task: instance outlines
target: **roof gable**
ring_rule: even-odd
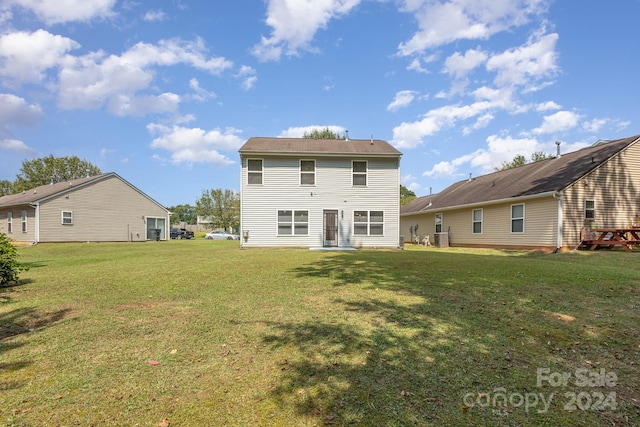
[[[556,192],[561,191],[591,172],[640,139],[640,135],[608,142],[601,142],[580,150],[565,154],[557,158],[548,159],[462,181],[456,182],[435,196],[422,196],[423,202],[405,205],[401,210],[401,214],[408,214],[431,210],[489,202]]]
[[[384,140],[363,140],[351,139],[347,140],[329,139],[282,138],[251,137],[239,150],[240,155],[267,155],[271,154],[286,155],[351,155],[395,157],[399,157],[403,154]]]
[[[166,210],[166,208],[132,185],[115,173],[105,173],[89,177],[80,178],[36,187],[19,193],[0,197],[0,207],[6,207],[26,205],[42,202],[47,200],[98,182],[111,177],[115,177],[154,203]]]

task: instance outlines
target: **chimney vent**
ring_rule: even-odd
[[[555,143],[557,147],[557,156],[555,157],[560,158],[561,156],[561,148],[560,150],[561,141],[556,141]]]

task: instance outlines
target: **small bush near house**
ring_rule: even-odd
[[[0,233],[0,286],[5,286],[18,281],[18,272],[28,270],[27,266],[19,262],[18,258],[19,256],[15,247],[11,244],[11,240],[4,233]]]

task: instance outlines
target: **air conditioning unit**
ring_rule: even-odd
[[[442,233],[435,233],[434,238],[435,243],[435,247],[441,248],[448,247],[449,245],[448,233],[444,232],[440,232]]]

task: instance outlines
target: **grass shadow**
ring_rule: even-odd
[[[558,392],[536,386],[536,368],[551,367],[551,371],[573,372],[585,358],[607,357],[605,351],[574,343],[579,342],[602,346],[591,334],[602,324],[577,325],[559,320],[553,314],[568,311],[553,280],[564,281],[566,276],[582,280],[596,273],[562,262],[556,266],[566,274],[555,278],[550,274],[556,267],[540,263],[539,255],[486,255],[407,252],[361,251],[326,257],[322,261],[295,268],[297,277],[331,277],[335,288],[329,289],[332,311],[340,316],[326,317],[320,313],[314,319],[270,325],[276,332],[263,338],[265,343],[275,349],[286,350],[292,357],[280,361],[282,374],[271,395],[283,406],[293,407],[298,415],[316,418],[329,425],[349,425],[354,424],[396,426],[417,425],[597,425],[619,421],[631,413],[637,420],[640,410],[632,403],[620,413],[610,411],[569,413],[558,404],[551,408],[554,418],[540,411],[543,405],[525,410],[517,405],[468,406],[464,403],[467,396],[473,403],[497,390],[510,390],[521,395]],[[618,371],[634,372],[632,366],[616,364]],[[631,400],[634,390],[615,389]],[[625,344],[633,354],[633,337]],[[566,283],[569,289],[576,284]]]

